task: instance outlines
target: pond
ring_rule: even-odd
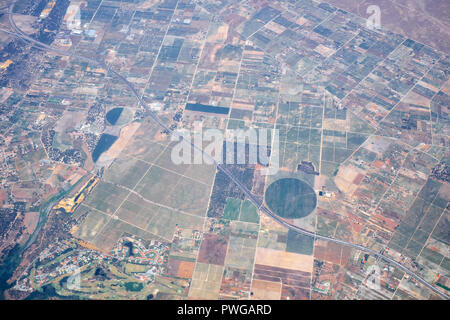
[[[94,162],[96,162],[102,153],[108,150],[111,146],[118,138],[118,137],[113,135],[107,134],[102,134],[92,154],[92,158]]]
[[[115,125],[121,114],[122,114],[123,108],[115,108],[106,113],[106,119],[111,125]]]

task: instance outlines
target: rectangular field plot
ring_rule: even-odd
[[[351,155],[354,150],[362,144],[373,130],[365,123],[346,110],[338,107],[328,93],[324,97],[322,92],[316,92],[311,96],[305,95],[301,98],[301,102],[284,101],[279,103],[276,127],[279,131],[280,141],[280,166],[296,172],[298,164],[302,161],[309,161],[313,163],[316,171],[328,176],[333,176],[340,164]]]
[[[155,203],[159,203],[169,207],[178,209],[194,215],[204,216],[206,212],[210,190],[210,186],[183,176],[174,172],[168,171],[160,167],[152,166],[151,168],[136,187],[135,191],[141,195],[146,199]]]
[[[269,217],[262,215],[261,218],[261,227],[259,233],[258,243],[258,247],[284,251],[286,248],[288,229],[279,225],[276,225],[274,221],[272,221]]]
[[[103,177],[105,181],[119,184],[129,188],[134,188],[150,166],[149,164],[139,160],[127,157],[121,157],[116,159],[113,163],[105,172]]]
[[[242,202],[240,199],[230,198],[229,197],[226,201],[223,218],[226,219],[232,220],[236,220],[239,218],[240,210]]]
[[[189,294],[189,299],[216,299],[218,298],[221,285],[224,268],[223,266],[201,263],[197,263],[195,267],[194,273],[192,277],[192,281]]]
[[[202,230],[212,184],[216,169],[214,165],[175,165],[171,158],[172,147],[176,143],[170,143],[167,137],[158,137],[159,133],[150,123],[144,122],[134,136],[131,142],[124,151],[105,172],[103,179],[96,187],[86,200],[85,205],[79,208],[76,214],[80,215],[87,212],[87,218],[78,231],[78,235],[83,239],[92,243],[102,249],[109,250],[115,243],[120,236],[126,233],[138,236],[145,239],[157,238],[171,242],[175,232],[184,237],[191,237],[194,231]]]
[[[186,235],[190,235],[193,231],[202,229],[204,220],[202,217],[186,214],[154,204],[131,192],[128,197],[117,210],[114,216],[109,216],[106,213],[87,206],[80,206],[80,212],[88,212],[88,215],[77,231],[75,235],[103,249],[112,247],[120,236],[125,232],[135,235],[139,235],[143,238],[159,238],[167,241],[171,241],[175,232],[177,229]]]
[[[254,279],[252,283],[252,290],[253,294],[252,299],[257,300],[280,300],[281,296],[282,289],[282,285],[281,281],[268,281],[264,280]]]
[[[296,253],[308,255],[312,255],[313,251],[314,243],[314,238],[298,233],[292,230],[288,230],[287,245],[286,251]]]
[[[113,214],[119,207],[129,192],[122,188],[118,187],[111,183],[101,181],[87,198],[85,202],[86,206],[92,207],[107,214]]]
[[[220,299],[247,299],[250,295],[250,290],[252,279],[252,270],[244,270],[226,266],[224,272],[222,279],[222,282],[220,290]]]
[[[450,225],[450,212],[449,210],[445,210],[434,229],[431,236],[435,239],[441,241],[442,243],[449,244],[450,242],[450,231],[449,233]]]
[[[152,161],[157,166],[182,175],[205,184],[211,185],[213,181],[216,168],[215,165],[209,165],[205,163],[197,164],[183,164],[185,163],[177,164],[175,163],[173,157],[177,155],[173,148],[179,143],[177,142],[172,142],[167,149],[163,150],[161,154],[156,160]],[[191,161],[194,161],[193,156],[191,156]],[[192,154],[194,154],[194,150],[192,149]]]
[[[112,218],[111,218],[109,222],[105,227],[95,238],[92,243],[103,250],[108,251],[112,249],[119,239],[121,237],[125,234],[130,234],[142,239],[149,240],[155,239],[159,241],[167,240],[165,238],[156,236],[155,234],[148,232],[140,227],[134,226],[124,221]]]
[[[313,271],[313,262],[314,258],[313,256],[270,249],[262,248],[258,247],[257,250],[255,263],[262,265],[287,269],[300,271],[309,273]]]
[[[225,265],[236,268],[248,270],[251,270],[253,266],[255,252],[256,242],[254,247],[246,247],[245,239],[238,237],[231,237],[229,243],[228,251],[226,256]]]
[[[166,199],[160,202],[161,203],[195,215],[201,216],[205,216],[206,214],[210,192],[211,187],[194,181],[188,178],[182,177]]]
[[[207,185],[212,185],[214,178],[216,170],[216,166],[214,165],[200,164],[192,164],[183,174],[183,175],[196,181],[201,182]]]
[[[135,195],[131,194],[128,199],[124,202],[118,211],[117,216],[122,220],[131,224],[139,227],[145,229],[150,222],[157,214],[160,208],[159,206],[149,203],[144,202]]]
[[[154,202],[158,202],[158,203],[167,197],[177,182],[177,181],[181,179],[181,176],[158,167],[153,166],[137,186],[136,185],[135,191],[137,192],[147,199]]]
[[[87,211],[89,212],[82,224],[78,227],[74,234],[74,236],[78,237],[86,241],[90,242],[94,240],[97,235],[106,225],[110,221],[110,217],[100,212],[91,209],[87,209],[82,204],[78,210]]]
[[[168,148],[165,149],[158,158],[154,161],[153,162],[158,166],[169,170],[170,171],[182,174],[189,168],[190,164],[186,164],[182,163],[180,164],[176,164],[172,158],[175,155],[177,155],[177,153],[172,154],[173,150],[173,148],[180,142],[171,142]],[[182,143],[182,144],[187,145],[187,143],[183,142]],[[191,161],[193,160],[191,156]],[[192,153],[194,152],[193,150]]]
[[[427,183],[425,184],[416,198],[392,237],[389,246],[398,251],[410,257],[416,258],[420,253],[420,257],[433,263],[439,265],[442,258],[434,258],[438,254],[434,254],[432,250],[428,250],[425,246],[431,237],[444,243],[448,243],[450,240],[448,236],[448,220],[446,220],[445,209],[448,203],[447,198],[448,198],[446,186],[434,180],[428,179]]]
[[[195,265],[195,261],[192,261],[188,260],[178,257],[174,256],[170,256],[169,258],[168,267],[168,274],[173,277],[183,278],[187,279],[191,279],[194,269]]]
[[[239,220],[241,221],[253,223],[259,223],[259,217],[258,210],[253,203],[249,200],[245,200],[242,204],[240,214]]]
[[[225,261],[225,265],[235,268],[247,270],[252,270],[257,242],[259,226],[255,224],[233,221],[231,225],[231,234]]]
[[[176,211],[161,207],[154,218],[148,224],[145,229],[150,232],[166,239],[172,239],[174,232],[178,229],[182,229],[186,233],[196,230],[201,230],[204,222],[204,218],[191,215],[184,214]]]
[[[150,140],[148,141],[145,139],[141,139],[134,141],[134,143],[126,148],[122,153],[123,156],[127,156],[136,158],[147,162],[151,162],[155,161],[166,148],[167,146],[159,142],[155,142]]]
[[[143,121],[141,125],[135,133],[129,143],[122,152],[122,156],[128,156],[140,159],[149,162],[155,161],[171,141],[166,137],[164,138],[159,135],[160,128],[153,120],[149,119]]]

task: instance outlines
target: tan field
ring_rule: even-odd
[[[224,267],[216,265],[200,263],[197,263],[192,277],[192,281],[191,288],[189,294],[189,299],[218,299]]]
[[[30,234],[33,233],[33,232],[37,225],[39,218],[39,212],[26,212],[24,216],[24,224],[26,228],[26,232]]]
[[[332,49],[325,46],[321,44],[314,50],[316,51],[320,54],[325,57],[328,57],[335,53],[335,50]]]
[[[140,123],[136,122],[133,122],[128,125],[122,128],[120,132],[120,135],[116,142],[104,153],[103,153],[98,161],[101,163],[109,160],[114,159],[119,155],[126,146],[131,138],[135,133],[140,126]]]
[[[335,179],[335,182],[338,188],[343,192],[350,195],[357,189],[358,185],[358,184],[354,183],[358,176],[363,173],[358,170],[358,169],[351,165],[345,167],[341,167]]]
[[[253,294],[252,299],[257,300],[278,300],[281,298],[282,284],[281,282],[274,282],[262,280],[255,279],[252,283],[252,290]]]
[[[256,255],[255,264],[259,264],[269,266],[301,271],[306,272],[313,272],[313,262],[314,258],[313,256],[294,253],[265,248],[257,248]]]
[[[276,33],[276,34],[280,34],[284,32],[286,29],[286,28],[272,21],[266,25],[266,28]]]

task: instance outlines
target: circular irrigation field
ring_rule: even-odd
[[[267,189],[265,193],[265,201],[270,210],[282,218],[293,219],[305,217],[309,215],[316,207],[317,199],[315,192],[307,183],[301,180],[293,178],[283,178],[272,183]]]

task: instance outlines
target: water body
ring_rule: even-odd
[[[128,242],[123,245],[126,247],[128,247],[129,251],[129,256],[131,256],[129,257],[134,256],[133,251],[133,243],[129,242]]]
[[[194,104],[190,103],[186,103],[186,110],[203,112],[221,114],[228,114],[229,112],[229,108],[225,107],[221,107],[196,103]]]
[[[111,146],[118,138],[118,137],[113,135],[107,134],[102,134],[92,154],[92,158],[94,162],[96,162],[102,153],[108,150]]]
[[[40,213],[38,223],[35,229],[32,234],[28,239],[24,246],[24,250],[28,249],[28,248],[35,240],[40,231],[47,221],[48,215],[50,212],[52,208],[63,196],[58,196],[57,198],[58,200],[51,201],[48,205],[44,205],[40,211]],[[66,192],[61,192],[57,195],[64,194],[66,194]]]
[[[62,190],[55,195],[51,197],[45,202],[41,204],[40,209],[40,214],[37,226],[23,247],[23,251],[27,250],[30,245],[34,242],[37,236],[47,221],[49,213],[56,203],[57,203],[76,187],[82,180],[78,180],[72,187],[67,190]]]
[[[123,108],[115,108],[111,110],[106,114],[106,119],[111,125],[115,125],[121,114],[122,114]]]

